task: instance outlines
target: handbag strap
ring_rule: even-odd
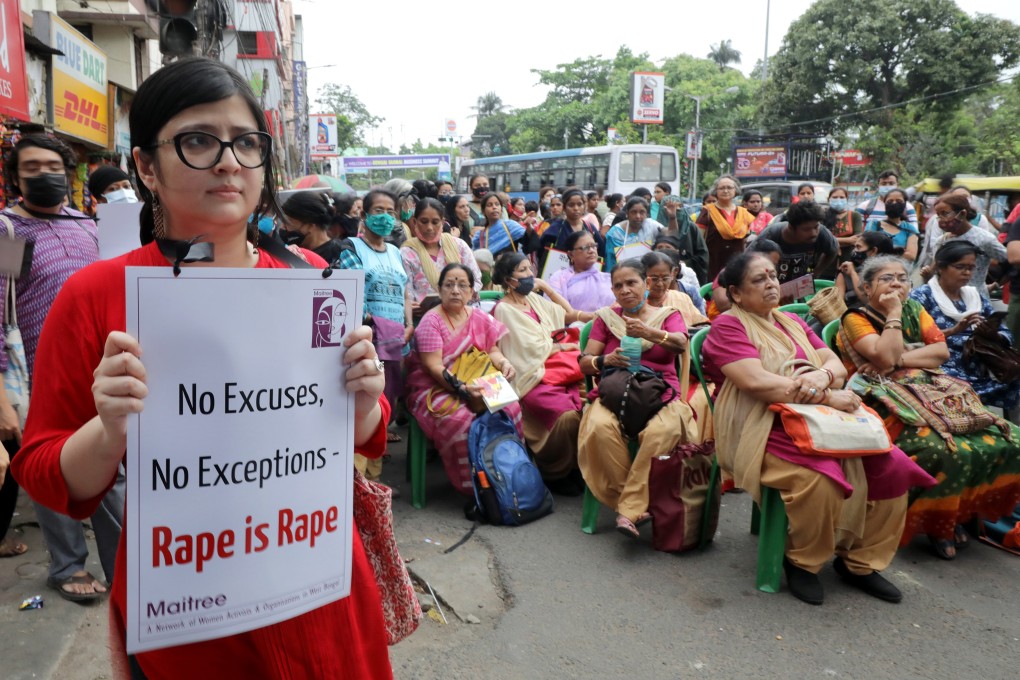
[[[3,321],[6,326],[17,326],[16,295],[15,280],[13,275],[7,275],[7,286]],[[8,237],[11,241],[16,239],[14,228],[8,217],[0,212],[0,220],[6,227]]]

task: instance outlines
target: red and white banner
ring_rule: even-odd
[[[30,121],[25,56],[20,4],[20,0],[0,0],[0,114],[25,121]]]

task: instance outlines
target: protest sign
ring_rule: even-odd
[[[347,596],[350,592],[354,399],[343,387],[343,339],[362,319],[363,272],[335,271],[325,280],[319,270],[294,270],[187,268],[176,279],[169,268],[127,268],[127,329],[141,344],[149,391],[143,412],[129,421],[127,455],[127,575],[127,627],[127,652],[132,653],[232,635],[283,621]]]
[[[547,281],[551,279],[554,274],[561,270],[570,268],[570,262],[567,252],[553,248],[548,248],[545,263],[540,278]]]
[[[97,209],[97,224],[99,239],[99,249],[100,259],[111,259],[141,247],[139,215],[145,204],[138,202],[136,203],[118,203],[114,204],[100,203]]]

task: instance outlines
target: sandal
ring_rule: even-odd
[[[954,541],[956,550],[959,551],[966,549],[970,544],[970,536],[964,526],[957,524],[954,531]]]
[[[50,576],[47,580],[47,586],[55,590],[65,599],[72,602],[81,603],[86,603],[95,601],[100,599],[106,593],[95,590],[95,584],[103,585],[100,581],[90,573],[86,572],[82,575],[76,575],[61,579]],[[93,592],[89,593],[80,593],[67,590],[64,587],[70,585],[87,585],[93,587]]]
[[[0,558],[6,558],[20,556],[28,551],[28,546],[25,544],[20,542],[3,540],[5,541],[0,542]]]
[[[947,561],[955,559],[957,547],[954,539],[940,539],[929,535],[928,538],[936,555],[940,558]]]
[[[387,432],[387,442],[392,443],[397,443],[402,442],[402,438],[399,434],[392,432]]]
[[[635,526],[642,526],[652,521],[652,516],[649,512],[645,512],[637,518],[638,519],[634,522]]]
[[[630,538],[640,538],[640,534],[636,526],[631,520],[624,516],[618,515],[616,519],[616,530],[620,533]]]

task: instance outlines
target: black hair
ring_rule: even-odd
[[[647,271],[641,258],[630,258],[616,263],[610,273],[613,278],[617,272],[623,269],[630,269],[636,271],[642,279],[646,278]]]
[[[651,198],[652,194],[653,193],[644,187],[638,187],[631,193],[630,198],[641,197],[647,200]]]
[[[492,272],[492,282],[497,285],[506,286],[509,279],[513,278],[514,270],[528,257],[518,252],[508,251],[499,256],[496,260]]]
[[[598,193],[594,191],[588,191],[585,195],[588,200],[595,199],[599,197]]]
[[[967,255],[979,256],[980,250],[971,242],[960,239],[955,239],[944,242],[937,250],[934,257],[936,267],[940,269],[948,266],[957,262]]]
[[[889,169],[880,173],[879,180],[888,179],[889,177],[893,177],[899,180],[899,175],[895,170]]]
[[[606,197],[605,196],[605,201],[609,209],[613,211],[615,207],[617,207],[619,203],[623,201],[624,197],[621,193],[613,193]]]
[[[641,262],[646,271],[660,264],[665,264],[671,269],[678,268],[679,264],[678,254],[671,251],[663,252],[654,251],[645,254],[641,258]],[[676,259],[670,256],[676,256]]]
[[[640,196],[632,195],[628,200],[623,211],[624,216],[628,214],[631,208],[639,205],[645,208],[646,212],[649,210],[649,205],[648,201]]]
[[[39,148],[57,153],[60,157],[65,169],[65,174],[69,174],[74,170],[77,160],[71,148],[61,140],[53,136],[45,134],[28,134],[21,137],[15,145],[4,165],[8,183],[8,192],[16,196],[21,195],[20,189],[17,184],[18,180],[18,167],[21,150],[27,148]]]
[[[468,201],[467,197],[463,195],[452,195],[446,202],[446,221],[452,226],[459,228],[463,228],[465,225],[460,223],[459,219],[456,214],[456,208],[461,200]],[[469,223],[471,219],[469,215]]]
[[[412,182],[413,193],[418,199],[431,198],[436,198],[438,195],[438,188],[437,184],[427,179],[419,179]]]
[[[764,199],[763,194],[759,190],[753,189],[749,189],[743,193],[742,198],[742,202],[746,202],[756,195]]]
[[[525,212],[537,212],[539,209],[539,205],[537,201],[525,201]]]
[[[700,202],[704,205],[707,202],[709,198],[716,197],[716,195],[713,191],[709,191],[702,197],[702,201]]]
[[[443,219],[445,215],[444,205],[437,199],[430,197],[422,199],[416,204],[413,215],[415,219],[418,219],[425,210],[430,208],[436,211],[440,218]]]
[[[883,202],[887,202],[890,195],[894,193],[900,193],[903,197],[905,203],[909,203],[909,198],[905,190],[898,187],[894,187],[888,192],[883,199]],[[903,217],[906,218],[906,214],[904,213]]]
[[[477,174],[473,174],[469,177],[468,186],[469,190],[471,189],[474,181],[479,178],[484,178],[489,181],[488,175],[481,173]]]
[[[801,224],[812,221],[822,222],[825,217],[824,209],[817,203],[811,200],[802,200],[788,207],[786,213],[787,221],[791,229],[795,229]]]
[[[495,197],[499,203],[502,208],[505,208],[506,206],[502,197],[498,192],[491,191],[483,195],[479,200],[479,205],[483,213],[487,203],[491,198]]]
[[[883,231],[866,231],[859,236],[866,246],[866,250],[877,249],[876,255],[891,255],[895,253],[896,249],[893,243],[892,237]]]
[[[749,252],[764,255],[775,253],[782,255],[782,248],[776,243],[769,239],[759,237],[747,246],[746,252]]]
[[[335,210],[337,217],[348,215],[359,198],[356,193],[345,193],[333,192],[331,195],[334,201],[335,206]]]
[[[438,190],[445,185],[454,186],[450,180],[440,179],[435,181],[435,185],[438,195]]]
[[[668,233],[664,231],[660,231],[658,235],[654,238],[652,249],[655,250],[659,245],[664,243],[669,245],[679,253],[683,248],[683,244],[679,236],[680,235]]]
[[[810,188],[813,196],[815,192],[816,193],[814,184],[809,183],[803,183],[798,185],[796,193],[799,195],[800,191],[804,188]]]
[[[727,297],[732,301],[732,297],[729,291],[730,287],[739,287],[746,275],[748,269],[750,265],[755,259],[765,257],[762,253],[748,250],[730,259],[725,267],[719,277],[719,285],[726,290]]]
[[[398,200],[396,195],[389,191],[376,188],[378,189],[373,189],[366,193],[362,199],[363,205],[363,210],[366,215],[368,214],[377,198],[382,197],[389,197],[393,202],[395,210],[398,205]]]
[[[247,81],[235,70],[218,61],[202,57],[188,57],[164,66],[153,73],[141,83],[132,101],[129,116],[130,144],[132,148],[139,147],[143,155],[155,157],[154,149],[159,131],[178,114],[194,106],[219,102],[236,95],[242,98],[254,118],[258,132],[270,133],[263,109]],[[281,214],[276,197],[276,174],[271,143],[265,162],[263,185],[253,223],[249,223],[248,238],[253,241],[258,237],[257,218],[265,214]],[[140,213],[140,238],[143,245],[153,241],[153,197],[151,191],[140,181],[137,188],[145,205]],[[132,169],[138,174],[132,158]]]
[[[579,189],[575,188],[570,188],[561,193],[561,197],[562,201],[565,207],[568,200],[576,196],[580,197],[582,201],[582,205],[586,203],[586,197],[583,191]]]
[[[575,232],[571,232],[566,238],[563,243],[564,249],[569,252],[575,248],[578,241],[586,235],[594,238],[590,232],[586,229],[581,229]]]
[[[849,192],[845,187],[841,186],[837,186],[831,188],[829,192],[829,196],[831,197],[833,193],[837,192],[843,192],[849,200]]]
[[[663,191],[667,194],[672,194],[672,188],[670,184],[666,182],[658,182],[655,186]]]
[[[287,217],[306,224],[312,224],[325,231],[333,223],[337,213],[333,199],[328,193],[316,191],[305,191],[291,195],[282,206],[283,214]]]
[[[971,205],[969,199],[957,193],[950,192],[939,197],[936,201],[936,207],[939,203],[943,203],[954,209],[958,213],[965,210],[968,219],[972,219],[976,217],[977,213]]]
[[[470,285],[473,290],[475,283],[474,275],[470,267],[460,263],[448,263],[441,271],[438,280],[438,287],[442,287],[447,274],[452,271],[458,269],[464,272],[467,276]]]
[[[941,176],[938,183],[940,188],[944,191],[948,190],[952,187],[955,180],[955,174],[951,173]]]

